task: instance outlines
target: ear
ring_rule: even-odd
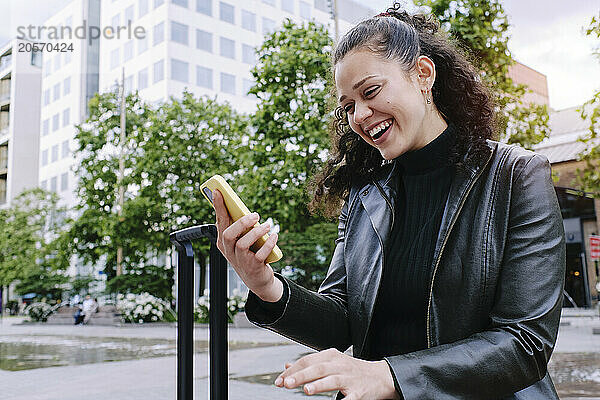
[[[417,58],[416,66],[415,67],[417,74],[419,84],[422,90],[426,91],[431,90],[435,81],[436,75],[435,65],[432,60],[428,57],[422,55]]]

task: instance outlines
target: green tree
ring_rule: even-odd
[[[0,224],[2,228],[0,232],[0,286],[6,287],[15,281],[21,281],[21,287],[43,296],[50,294],[54,296],[59,296],[65,281],[60,279],[60,271],[68,267],[68,250],[65,250],[62,227],[68,226],[64,218],[64,209],[57,206],[58,195],[37,188],[25,191],[12,200],[9,208],[0,210]],[[37,281],[43,275],[51,280]],[[16,291],[22,294],[26,293],[18,287]],[[27,286],[35,281],[35,286]]]
[[[77,139],[79,144],[77,155],[82,161],[76,172],[78,177],[79,217],[72,231],[77,253],[89,264],[103,264],[109,280],[108,289],[134,292],[154,279],[154,284],[148,287],[152,294],[164,298],[171,291],[173,272],[169,265],[153,265],[153,259],[161,259],[171,246],[168,237],[171,231],[191,225],[215,221],[212,209],[200,194],[199,185],[215,173],[225,174],[238,168],[232,157],[247,125],[246,119],[235,112],[231,107],[207,98],[196,99],[189,93],[184,93],[181,99],[173,99],[155,108],[146,104],[135,93],[126,98],[127,120],[126,143],[120,144],[120,121],[118,94],[113,92],[96,96],[90,103],[90,115],[86,123],[78,127]],[[117,214],[119,148],[124,145],[126,173],[123,182],[126,187],[126,194],[121,218]],[[124,248],[124,276],[113,282],[116,272],[116,253],[119,246]],[[207,245],[199,246],[201,263],[207,253]]]
[[[543,105],[524,103],[523,97],[527,90],[527,86],[515,84],[508,74],[509,66],[515,63],[508,48],[509,36],[509,20],[499,0],[416,0],[415,4],[429,7],[438,18],[443,28],[448,31],[461,47],[469,52],[475,65],[481,72],[481,77],[492,90],[498,107],[497,113],[500,132],[500,139],[509,143],[516,143],[526,148],[530,148],[544,139],[549,133],[548,123],[549,119],[547,107]]]
[[[580,139],[586,144],[586,151],[579,155],[580,159],[586,162],[586,167],[577,174],[582,190],[600,195],[600,94],[600,89],[579,109],[582,118],[590,123],[587,135]],[[600,39],[600,12],[597,16],[593,16],[588,27],[585,30],[585,34]],[[600,60],[600,40],[598,46],[593,50],[593,54]]]
[[[244,172],[236,181],[241,196],[250,208],[265,217],[271,217],[280,227],[280,244],[285,258],[273,267],[281,268],[289,264],[295,273],[291,276],[309,287],[316,287],[327,269],[337,231],[337,223],[328,222],[317,216],[311,216],[306,206],[309,199],[306,190],[307,177],[314,173],[326,158],[329,146],[328,126],[331,116],[329,112],[332,100],[330,62],[332,42],[325,28],[312,22],[300,25],[286,19],[281,29],[267,36],[261,46],[257,49],[258,63],[252,71],[256,84],[248,92],[258,98],[257,112],[251,116],[251,133],[237,158],[241,160]]]
[[[248,173],[240,177],[240,190],[253,210],[270,217],[280,224],[282,231],[292,231],[301,232],[316,220],[309,213],[305,205],[308,199],[305,189],[308,175],[314,172],[325,156],[329,145],[328,127],[329,117],[327,106],[331,100],[329,58],[332,42],[325,28],[312,22],[305,25],[298,25],[287,19],[281,29],[266,37],[261,47],[257,49],[258,64],[251,70],[256,83],[248,92],[258,98],[257,112],[251,117],[252,133],[240,157]]]

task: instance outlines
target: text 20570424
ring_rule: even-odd
[[[18,45],[18,52],[73,52],[73,43],[69,43],[65,42],[61,43],[49,42],[19,42]]]

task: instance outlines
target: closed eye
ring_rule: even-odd
[[[368,88],[364,91],[364,97],[368,98],[371,97],[372,97],[378,93],[376,93],[380,88],[380,86],[378,84],[377,86],[373,86]]]

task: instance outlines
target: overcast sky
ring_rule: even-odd
[[[509,47],[515,59],[547,76],[551,108],[561,109],[581,104],[590,98],[595,91],[600,90],[600,61],[591,57],[591,51],[596,43],[583,35],[582,28],[588,25],[592,16],[600,14],[600,0],[501,0],[506,12],[509,16],[511,25],[511,37]],[[62,9],[71,0],[0,0],[0,43],[4,43],[10,38],[16,36],[16,27],[20,25],[39,24],[58,10]],[[381,0],[372,0],[367,2],[382,11],[393,1]],[[247,2],[244,0],[230,0],[231,3]]]

